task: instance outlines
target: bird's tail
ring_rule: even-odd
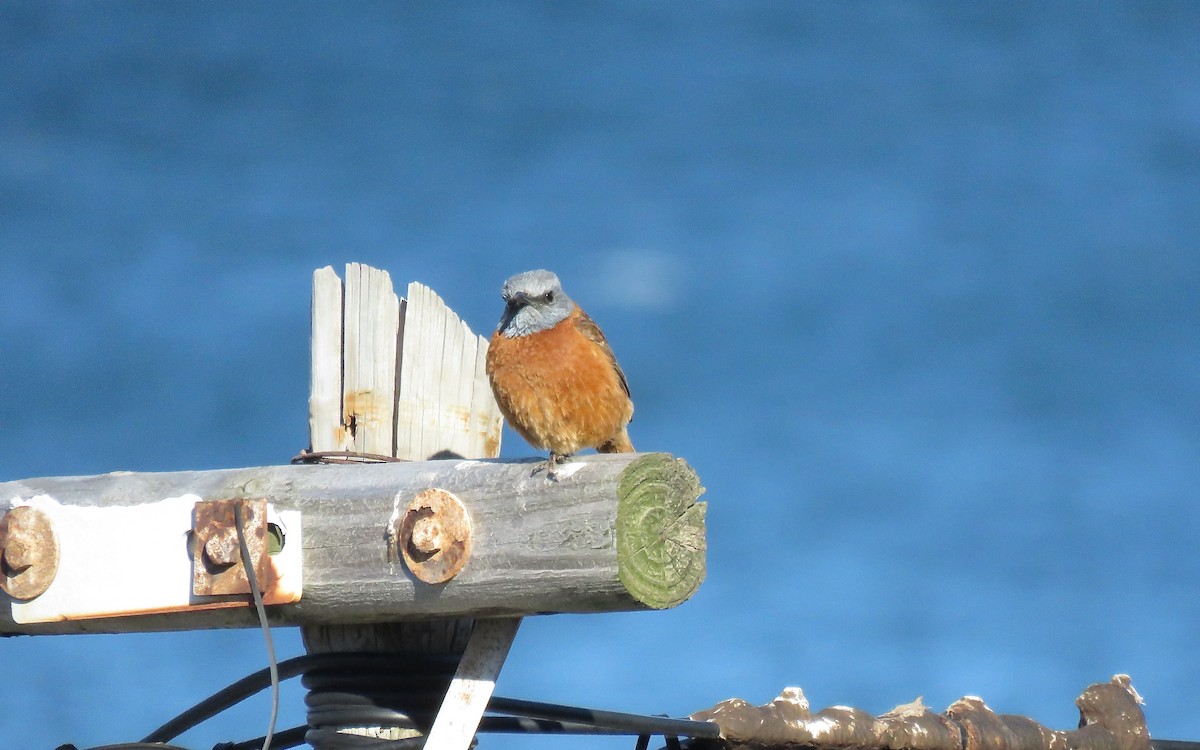
[[[623,428],[618,434],[606,442],[597,447],[596,450],[601,453],[613,453],[636,452],[628,436],[627,428]]]

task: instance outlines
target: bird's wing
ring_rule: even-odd
[[[574,323],[577,329],[585,336],[600,347],[618,377],[621,386],[627,397],[631,396],[626,377],[619,365],[612,350],[599,327],[594,322],[583,310],[578,308],[578,316],[574,318]]]

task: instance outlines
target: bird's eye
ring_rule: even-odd
[[[541,299],[546,302],[551,302],[554,298],[554,291],[548,291],[542,295],[541,294]]]

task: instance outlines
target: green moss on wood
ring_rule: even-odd
[[[640,457],[623,470],[618,485],[618,503],[616,523],[616,542],[619,579],[633,597],[647,607],[657,609],[673,607],[688,599],[698,588],[706,575],[705,503],[696,501],[704,491],[695,472],[682,460],[666,454],[656,453]]]

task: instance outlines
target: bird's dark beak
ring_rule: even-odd
[[[499,329],[505,329],[519,310],[529,304],[529,299],[528,295],[519,292],[505,297],[505,308],[499,324]]]

